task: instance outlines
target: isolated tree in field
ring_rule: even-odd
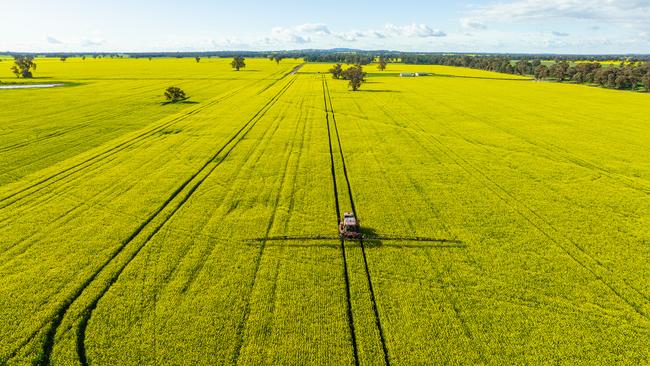
[[[384,71],[385,70],[387,66],[387,62],[385,58],[382,56],[380,56],[378,60],[378,68],[380,71]]]
[[[169,103],[175,103],[187,99],[185,92],[181,89],[177,87],[171,87],[167,88],[164,94]]]
[[[65,56],[61,57],[60,56],[60,61],[65,62],[67,59],[67,57]]]
[[[245,58],[244,58],[240,56],[236,56],[237,57],[234,57],[232,63],[231,61],[231,66],[237,70],[235,71],[239,71],[241,68],[245,68],[246,66],[245,62]]]
[[[343,76],[343,72],[342,65],[340,64],[336,64],[334,67],[329,70],[329,71],[332,75],[334,79],[341,79]]]
[[[279,64],[282,60],[283,59],[282,56],[278,55],[276,55],[273,57],[273,61],[275,61],[279,66]]]
[[[197,56],[196,55],[195,59],[198,64],[201,60],[201,57]]]
[[[28,78],[32,78],[32,70],[35,70],[37,66],[35,62],[33,56],[14,56],[14,64],[11,68],[12,72],[18,77]]]
[[[353,91],[357,91],[361,86],[362,83],[365,82],[365,78],[366,74],[363,70],[361,65],[357,65],[349,68],[343,72],[344,79],[349,81],[349,85]]]

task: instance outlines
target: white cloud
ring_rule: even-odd
[[[246,49],[252,46],[248,43],[239,39],[227,38],[223,38],[225,39],[213,40],[210,43],[213,48],[227,50]]]
[[[334,37],[340,40],[351,42],[356,42],[359,38],[363,38],[366,37],[366,33],[355,31],[350,32],[340,33],[334,34]]]
[[[448,35],[440,30],[434,29],[425,24],[396,25],[392,24],[387,24],[383,29],[353,30],[334,32],[325,24],[321,23],[307,23],[302,25],[283,27],[277,27],[272,29],[269,34],[261,36],[255,41],[258,45],[270,47],[275,46],[288,47],[310,43],[316,43],[320,45],[340,46],[342,42],[349,43],[356,42],[364,38],[366,44],[363,47],[371,47],[375,45],[383,46],[383,44],[376,44],[372,41],[382,40],[390,38],[419,38],[444,37]]]
[[[566,37],[570,35],[569,33],[554,31],[553,30],[552,34],[557,37]]]
[[[505,1],[478,7],[470,14],[472,18],[478,21],[504,21],[519,22],[538,21],[554,19],[571,19],[594,20],[609,23],[620,23],[631,26],[638,25],[648,26],[650,22],[650,0],[644,0],[515,0]]]
[[[50,44],[62,44],[62,42],[55,38],[51,36],[48,36],[46,39],[46,41]]]
[[[86,39],[83,39],[80,44],[84,47],[95,47],[104,45],[107,42],[103,39],[97,38],[90,38]]]
[[[392,24],[387,24],[385,27],[386,34],[393,36],[400,37],[409,37],[413,38],[417,37],[421,38],[438,37],[445,37],[447,34],[443,31],[432,28],[425,24],[416,24],[414,23],[409,25],[400,26]]]
[[[306,24],[294,27],[276,27],[271,30],[271,35],[264,38],[269,44],[278,43],[305,44],[311,42],[312,40],[308,34],[322,35],[329,34],[329,30],[326,26],[322,25]]]
[[[306,33],[322,35],[326,35],[331,34],[331,32],[328,27],[324,24],[320,23],[307,23],[294,27],[295,31],[301,33]]]
[[[461,18],[460,21],[462,27],[467,29],[482,30],[487,29],[487,26],[483,23],[473,18],[467,17],[465,18]]]

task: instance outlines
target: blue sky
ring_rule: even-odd
[[[22,0],[3,3],[0,27],[0,51],[198,51],[221,50],[266,50],[347,47],[365,49],[390,49],[408,51],[506,52],[552,53],[650,53],[650,0],[503,0],[447,1],[382,0],[340,1],[273,1],[251,0],[245,1],[171,0],[57,0]]]

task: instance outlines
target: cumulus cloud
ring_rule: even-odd
[[[302,44],[311,43],[312,39],[310,35],[317,35],[322,36],[331,34],[330,30],[323,24],[305,24],[293,27],[279,27],[273,28],[269,37],[265,37],[268,43],[283,43]]]
[[[443,31],[436,29],[434,29],[425,24],[416,24],[414,23],[409,25],[400,26],[392,24],[387,24],[385,27],[386,34],[393,36],[400,37],[422,38],[437,37],[445,37],[447,34]]]
[[[81,43],[83,47],[95,47],[104,45],[107,42],[103,39],[97,38],[90,38],[86,39],[82,39]]]
[[[327,43],[335,45],[341,42],[356,42],[363,38],[368,41],[392,38],[400,38],[404,37],[415,38],[444,37],[448,34],[444,32],[433,28],[425,24],[417,24],[401,25],[387,24],[383,28],[363,30],[353,30],[334,32],[325,24],[321,23],[307,23],[301,25],[273,28],[270,33],[258,39],[258,43],[271,46],[284,45],[300,45],[310,43]]]
[[[354,42],[361,38],[367,37],[366,36],[366,34],[362,32],[357,31],[354,31],[350,32],[340,33],[334,34],[334,37],[340,40],[351,42]]]
[[[48,36],[46,39],[47,42],[51,44],[62,44],[62,42],[55,38],[51,36]]]
[[[594,20],[605,22],[624,22],[628,24],[647,24],[650,17],[650,0],[591,0],[587,1],[581,0],[511,0],[504,2],[500,2],[477,7],[471,14],[472,18],[477,20],[510,21],[519,22],[554,19],[571,19]]]
[[[295,31],[299,33],[309,33],[313,34],[326,35],[331,34],[331,32],[328,27],[324,24],[320,23],[307,23],[294,27]]]
[[[234,49],[249,49],[252,45],[246,42],[239,39],[233,38],[222,38],[224,39],[213,40],[209,42],[214,48],[231,50]]]
[[[462,27],[468,29],[478,30],[482,30],[487,29],[487,26],[483,23],[473,18],[472,18],[466,17],[468,18],[461,18],[460,22]]]

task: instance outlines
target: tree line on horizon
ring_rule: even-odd
[[[360,66],[369,64],[378,60],[380,70],[385,70],[387,62],[401,62],[407,64],[421,64],[440,65],[471,68],[516,75],[531,76],[538,80],[553,80],[559,82],[571,82],[581,84],[594,84],[608,88],[624,90],[638,90],[640,85],[650,93],[650,61],[641,62],[637,59],[629,58],[621,61],[619,65],[604,65],[598,61],[593,61],[570,62],[565,59],[557,59],[549,63],[540,58],[527,59],[523,58],[513,62],[512,58],[505,56],[483,56],[428,54],[377,55],[350,52],[346,53],[320,53],[304,56],[306,62],[334,62]],[[13,73],[18,77],[28,78],[32,77],[32,70],[36,69],[33,55],[14,55],[14,64],[11,68]],[[244,57],[236,54],[233,58],[232,67],[238,71],[246,66]],[[278,63],[286,56],[278,53],[273,55],[266,55],[269,59]],[[201,58],[195,55],[196,62],[200,62]],[[65,61],[66,57],[62,56],[60,61]]]
[[[555,60],[548,65],[541,59],[521,59],[514,62],[509,58],[497,56],[421,56],[404,56],[401,61],[406,64],[426,64],[463,67],[523,76],[531,76],[538,80],[553,80],[559,82],[572,82],[580,84],[596,84],[606,88],[625,90],[638,90],[640,83],[646,91],[650,91],[650,61],[642,62],[632,59],[621,61],[619,65],[604,65],[600,62],[596,61],[577,62],[571,63],[566,60]]]

